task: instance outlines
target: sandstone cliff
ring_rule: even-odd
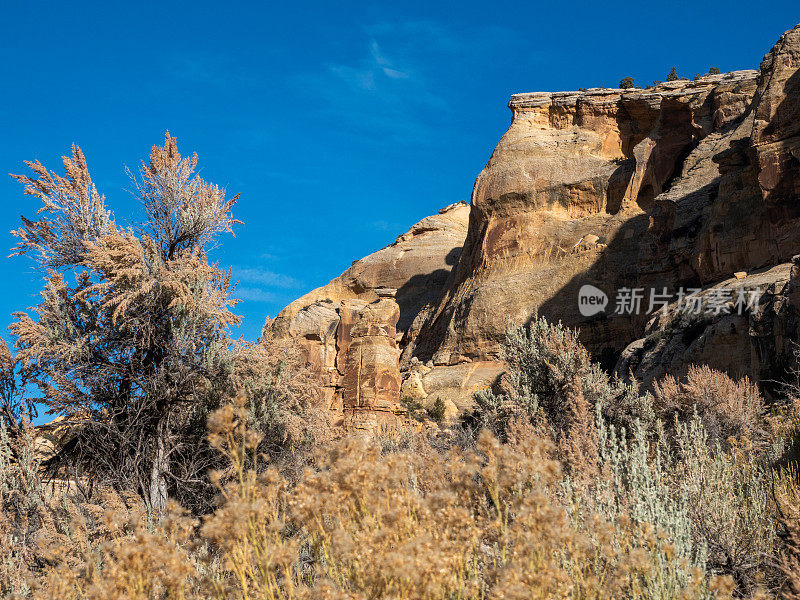
[[[399,344],[422,309],[438,302],[452,268],[458,259],[467,229],[469,205],[457,202],[440,210],[438,214],[424,218],[390,245],[354,263],[339,277],[293,302],[276,317],[271,326],[277,336],[294,338],[299,344],[307,360],[322,378],[328,405],[367,429],[387,423],[388,416],[404,412],[400,403]]]
[[[470,225],[462,255],[445,299],[423,327],[414,351],[422,360],[432,359],[435,364],[451,364],[496,356],[497,344],[509,321],[526,322],[535,312],[583,329],[585,341],[595,353],[613,357],[635,334],[637,326],[633,319],[613,318],[586,320],[577,311],[577,291],[581,284],[592,283],[608,291],[639,282],[646,270],[637,263],[649,260],[654,230],[683,226],[661,206],[663,199],[690,171],[695,177],[683,193],[695,217],[712,193],[707,187],[719,175],[709,156],[725,147],[756,90],[757,72],[745,71],[663,84],[651,90],[594,90],[572,93],[515,95],[510,102],[514,119],[474,186]],[[648,269],[670,279],[665,285],[699,276],[691,265],[654,265]]]
[[[677,291],[682,287],[709,287],[739,272],[766,269],[790,260],[800,249],[800,145],[800,59],[800,30],[799,26],[784,35],[757,71],[744,71],[662,84],[650,90],[590,90],[582,93],[522,94],[511,97],[512,123],[474,186],[470,225],[462,255],[443,300],[422,326],[411,352],[422,360],[444,365],[491,359],[497,355],[497,345],[508,322],[527,322],[535,312],[581,329],[581,338],[608,369],[614,366],[626,345],[643,335],[653,314],[614,314],[613,303],[603,314],[581,317],[576,300],[579,288],[588,282],[612,295],[622,287]],[[706,336],[702,352],[678,352],[681,361],[706,363],[760,380],[787,362],[785,341],[774,342],[778,333],[764,333],[764,316],[750,315],[751,323],[740,328],[743,339]],[[780,294],[780,278],[789,270],[781,267],[757,282]],[[666,356],[652,356],[640,365],[660,364],[660,373],[677,368]],[[648,381],[655,372],[640,366],[633,374]],[[661,321],[655,321],[646,330],[652,336]],[[619,371],[632,365],[626,358]]]
[[[800,25],[783,36],[756,71],[741,71],[665,83],[646,89],[516,94],[510,99],[511,124],[475,183],[470,206],[456,205],[418,223],[392,245],[357,262],[340,277],[289,305],[274,322],[276,332],[301,339],[310,362],[325,375],[332,406],[397,414],[400,395],[426,404],[441,397],[451,412],[467,408],[474,390],[493,384],[501,370],[498,345],[510,323],[525,323],[537,313],[581,329],[581,339],[606,367],[646,381],[666,371],[678,373],[689,362],[701,362],[761,380],[788,365],[789,340],[796,339],[795,274],[787,264],[800,250]],[[663,316],[645,307],[636,314],[615,314],[614,293],[621,288],[710,289],[734,285],[736,272],[748,272],[745,283],[767,289],[764,305],[743,315],[687,321],[672,307]],[[603,312],[586,318],[578,311],[577,291],[587,283],[606,291],[613,303]],[[360,319],[372,333],[360,338],[358,360],[350,355],[343,331]],[[393,296],[397,304],[397,319],[389,315]],[[391,363],[390,353],[400,356],[398,365]],[[352,371],[356,363],[367,378]]]
[[[703,283],[723,280],[725,272],[756,270],[741,280],[729,279],[705,287],[701,295],[708,295],[721,288],[756,288],[764,292],[761,303],[745,314],[704,314],[702,319],[686,319],[673,304],[666,315],[658,315],[648,323],[644,338],[632,343],[624,352],[617,366],[619,375],[632,374],[645,384],[668,371],[680,376],[690,363],[706,363],[736,375],[747,375],[761,383],[768,393],[773,382],[795,366],[794,350],[798,339],[799,283],[798,258],[791,264],[782,264],[800,249],[800,30],[799,26],[785,34],[763,60],[756,93],[747,116],[731,135],[731,141],[724,150],[711,156],[720,171],[713,197],[694,218],[699,225],[694,247],[685,244],[678,250],[672,242],[660,252],[661,258],[674,262],[679,254],[691,259]],[[675,199],[675,207],[681,207],[679,194]]]

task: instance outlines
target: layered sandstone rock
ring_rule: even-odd
[[[337,335],[342,363],[342,407],[346,424],[352,429],[372,432],[394,424],[394,417],[403,413],[405,409],[399,404],[401,379],[399,368],[399,354],[396,326],[400,315],[399,307],[393,299],[381,299],[369,304],[357,300],[343,301],[340,310],[340,322]]]
[[[783,35],[775,47],[764,59],[761,68],[764,75],[759,90],[752,135],[752,141],[759,184],[765,201],[777,206],[797,206],[800,193],[800,25]]]
[[[798,108],[800,104],[800,27],[785,34],[764,60],[760,72],[744,71],[667,83],[648,90],[591,90],[579,93],[542,93],[514,95],[509,103],[514,119],[474,186],[470,227],[462,254],[442,303],[428,314],[407,354],[440,366],[494,359],[508,322],[525,323],[536,313],[581,329],[581,339],[609,369],[627,344],[642,335],[649,320],[647,300],[640,314],[614,314],[614,294],[622,288],[667,289],[675,294],[680,287],[713,285],[740,271],[751,271],[788,261],[800,248],[800,181]],[[593,284],[611,296],[610,311],[584,318],[577,308],[578,290],[585,284]]]
[[[284,333],[289,331],[299,313],[316,302],[338,301],[350,299],[374,301],[388,290],[396,290],[395,298],[400,307],[399,330],[405,332],[421,309],[427,304],[436,302],[453,266],[457,262],[466,234],[470,208],[466,203],[460,202],[441,209],[438,214],[427,217],[412,226],[409,231],[401,235],[390,245],[353,263],[345,272],[327,284],[308,293],[290,304],[275,319],[273,327],[276,332]]]
[[[720,174],[714,179],[689,173],[662,200],[675,223],[663,218],[662,232],[649,257],[640,256],[641,280],[653,280],[680,267],[693,276],[693,282],[703,287],[702,296],[745,284],[758,287],[764,294],[759,309],[742,316],[732,314],[689,320],[679,317],[674,306],[667,315],[649,321],[644,336],[627,347],[616,369],[621,376],[631,374],[646,384],[667,372],[679,374],[691,363],[703,363],[759,381],[769,394],[770,383],[782,377],[795,361],[791,340],[797,340],[798,264],[785,263],[800,249],[800,67],[800,25],[785,34],[762,61],[758,87],[746,118],[709,153]]]
[[[645,387],[667,374],[679,377],[685,375],[691,364],[708,364],[735,377],[748,376],[751,380],[766,383],[765,390],[769,394],[772,386],[768,385],[784,376],[786,368],[793,361],[794,345],[800,324],[800,256],[794,263],[783,263],[757,273],[735,276],[700,290],[690,305],[673,303],[663,312],[659,311],[647,325],[643,337],[627,346],[616,365],[615,374],[622,379],[634,378]],[[714,299],[723,298],[724,306]]]
[[[708,136],[724,137],[742,116],[757,86],[757,72],[745,71],[669,83],[647,90],[590,90],[585,92],[518,94],[511,98],[512,122],[474,186],[470,226],[460,260],[443,301],[422,326],[412,352],[422,360],[444,365],[496,357],[499,341],[509,322],[524,323],[537,312],[584,329],[584,340],[598,354],[618,352],[643,324],[630,319],[583,319],[577,310],[577,290],[585,282],[608,290],[638,282],[640,271],[637,265],[642,248],[652,242],[644,237],[649,228],[671,227],[669,212],[656,199],[672,187],[685,169],[694,169],[701,157],[687,164],[687,159]],[[707,164],[715,172],[718,167],[708,159]]]
[[[468,409],[473,391],[493,384],[502,370],[498,348],[508,325],[528,322],[536,313],[581,329],[581,339],[606,367],[647,380],[668,371],[678,374],[690,363],[700,362],[763,380],[788,358],[786,341],[796,335],[794,294],[798,285],[785,265],[800,247],[800,26],[785,34],[764,60],[759,71],[742,71],[666,83],[647,89],[518,94],[511,97],[512,122],[475,183],[471,206],[457,205],[422,221],[389,247],[355,263],[343,275],[287,307],[274,322],[275,332],[300,339],[310,361],[325,376],[332,407],[363,413],[396,412],[383,401],[400,395],[427,405],[441,398],[448,408]],[[768,287],[762,312],[684,323],[673,309],[668,318],[654,319],[646,304],[638,314],[615,314],[614,295],[620,288],[666,289],[674,294],[680,287],[716,288],[737,282]],[[402,351],[398,372],[390,364],[392,326],[383,308],[379,336],[344,333],[377,318],[366,306],[394,292],[399,310],[395,340]],[[606,311],[586,318],[578,311],[578,290],[587,283],[606,291],[612,300]],[[354,368],[365,356],[385,378],[356,376]],[[346,302],[361,302],[354,312]]]
[[[463,202],[444,207],[438,214],[422,219],[392,244],[354,263],[339,277],[300,298],[285,308],[270,325],[276,336],[297,340],[306,359],[322,379],[328,405],[362,427],[375,425],[366,415],[372,411],[395,412],[400,390],[398,343],[411,328],[411,324],[423,308],[438,301],[451,270],[458,258],[467,228],[470,207]],[[397,312],[387,311],[388,297]],[[368,364],[372,366],[355,369],[355,364]]]
[[[401,390],[401,397],[418,402],[427,409],[431,409],[437,400],[442,400],[447,408],[460,414],[472,408],[474,393],[481,390],[492,388],[496,385],[505,369],[503,363],[492,360],[488,361],[477,361],[455,365],[425,365],[416,360],[410,364],[404,364],[404,377]]]

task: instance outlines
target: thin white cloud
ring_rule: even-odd
[[[253,284],[257,284],[269,287],[289,289],[294,289],[302,287],[302,282],[290,276],[258,267],[252,268],[234,267],[233,272],[234,279],[247,283]]]
[[[396,232],[400,231],[401,227],[395,223],[393,223],[383,220],[372,221],[369,225],[373,230],[384,232]]]
[[[384,74],[393,79],[405,79],[409,77],[409,74],[387,67],[381,67]]]
[[[329,67],[329,72],[356,90],[361,90],[385,100],[404,94],[404,89],[392,88],[390,80],[408,80],[415,79],[410,88],[424,88],[421,75],[412,68],[403,66],[387,57],[383,52],[377,40],[371,37],[368,44],[369,54],[352,65],[334,64]]]
[[[385,57],[381,51],[377,41],[374,39],[370,39],[370,52],[375,64],[384,74],[393,79],[405,79],[409,78],[409,74],[396,68],[394,64]]]
[[[314,89],[326,101],[317,105],[328,123],[334,122],[347,129],[349,133],[359,133],[364,137],[379,138],[383,144],[390,139],[396,142],[405,139],[420,141],[431,137],[436,126],[436,115],[444,109],[446,101],[438,92],[425,59],[425,53],[440,54],[437,40],[416,35],[413,31],[401,29],[393,30],[377,27],[365,29],[361,56],[349,62],[329,64],[322,73],[312,73],[299,76],[301,87]]]
[[[298,75],[298,88],[313,91],[323,101],[315,103],[313,110],[326,120],[326,127],[337,126],[344,129],[348,135],[356,135],[382,145],[389,143],[422,143],[436,136],[443,126],[453,118],[448,108],[460,99],[447,97],[458,87],[454,84],[459,78],[474,77],[476,69],[492,67],[486,63],[500,53],[510,56],[519,51],[520,42],[512,32],[498,28],[486,27],[455,33],[445,26],[431,21],[410,21],[402,23],[377,23],[363,28],[362,53],[356,58],[327,65],[320,72]]]
[[[275,303],[279,301],[279,299],[275,294],[257,287],[237,287],[233,295],[236,298],[246,301],[270,303]]]

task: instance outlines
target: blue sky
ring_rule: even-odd
[[[240,281],[241,336],[254,340],[267,314],[273,316],[288,302],[340,274],[352,261],[384,246],[419,219],[454,201],[469,199],[472,184],[509,122],[507,102],[510,93],[616,85],[624,75],[645,83],[664,78],[672,65],[689,77],[715,66],[724,71],[755,67],[783,31],[800,21],[796,2],[771,2],[761,10],[739,0],[725,3],[577,2],[309,2],[301,0],[289,3],[127,2],[80,3],[4,2],[0,34],[0,173],[23,172],[24,159],[38,159],[55,169],[73,141],[84,149],[96,183],[121,223],[135,221],[139,207],[126,191],[125,166],[135,167],[168,128],[184,153],[198,151],[204,177],[242,196],[234,214],[245,223],[214,252]],[[0,261],[0,321],[11,323],[11,313],[36,303],[42,280],[27,257]],[[15,242],[8,232],[38,208],[34,198],[23,196],[21,186],[5,176],[0,177],[0,244],[10,248]]]

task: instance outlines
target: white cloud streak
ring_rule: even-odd
[[[233,297],[246,301],[269,303],[275,303],[279,301],[279,298],[274,294],[261,288],[249,287],[237,287],[234,292]]]
[[[257,284],[268,287],[288,289],[294,289],[302,287],[302,282],[290,276],[258,267],[253,268],[241,267],[234,267],[233,272],[233,277],[239,281],[251,284]]]

